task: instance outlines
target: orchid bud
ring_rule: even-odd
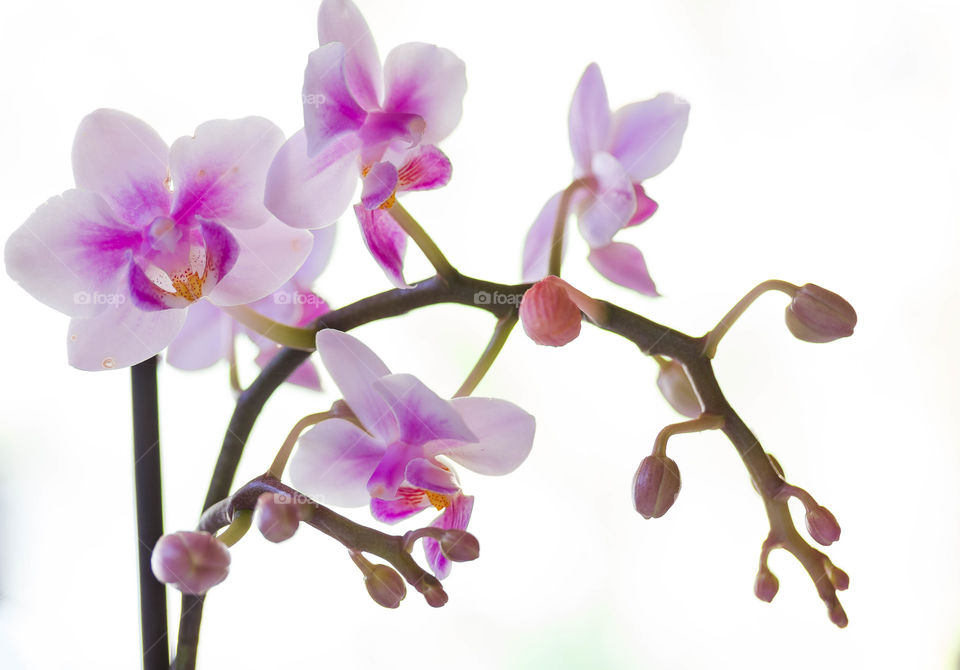
[[[581,312],[568,293],[568,284],[558,277],[549,276],[534,285],[524,293],[519,309],[519,315],[524,329],[528,336],[538,344],[557,347],[565,345],[576,338],[580,334],[581,324]]]
[[[682,364],[672,359],[661,363],[661,368],[657,380],[657,384],[661,392],[670,405],[679,413],[690,418],[698,418],[702,413],[701,403]]]
[[[857,316],[853,307],[839,295],[813,284],[806,284],[798,289],[785,313],[786,323],[792,334],[800,340],[816,343],[824,343],[852,335],[857,321]]]
[[[292,537],[297,530],[300,520],[300,506],[294,503],[290,497],[282,493],[265,492],[258,498],[255,508],[255,520],[257,527],[266,539],[276,543],[284,541]]]
[[[824,546],[828,546],[839,539],[841,532],[840,527],[833,514],[826,508],[819,505],[808,507],[806,512],[805,519],[808,532],[815,541]]]
[[[664,515],[673,504],[679,493],[681,485],[680,474],[677,464],[671,459],[664,455],[653,454],[643,459],[634,477],[634,502],[635,508],[645,519],[658,518]]]
[[[755,582],[755,594],[757,598],[766,602],[772,602],[779,589],[779,580],[765,565],[758,571]]]
[[[447,603],[449,598],[442,586],[438,582],[437,584],[428,586],[422,591],[422,593],[427,602],[431,607],[438,608],[443,606]]]
[[[828,561],[826,561],[825,569],[827,577],[836,590],[843,591],[849,588],[850,579],[848,574]]]
[[[365,584],[368,592],[372,599],[380,605],[386,608],[397,608],[406,595],[406,587],[403,579],[396,570],[386,565],[378,564],[373,566],[365,578]]]
[[[163,536],[158,540],[152,553],[151,562],[152,571],[160,582],[171,585],[182,592],[193,595],[200,595],[221,582],[227,577],[231,558],[226,545],[209,533],[198,531],[181,531]]]
[[[475,536],[463,530],[450,529],[445,531],[439,540],[441,551],[446,558],[455,562],[465,562],[474,560],[479,557],[479,542]]]
[[[829,606],[829,617],[832,623],[833,623],[840,628],[845,628],[848,624],[848,618],[844,610],[840,604],[837,602]]]

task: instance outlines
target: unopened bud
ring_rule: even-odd
[[[682,364],[675,360],[671,359],[662,363],[657,380],[657,384],[661,392],[670,405],[679,413],[690,418],[698,418],[702,413],[701,403]]]
[[[200,595],[221,582],[227,577],[231,558],[226,545],[209,533],[197,531],[181,531],[163,536],[158,540],[152,553],[151,562],[152,571],[159,581],[171,585],[185,594]]]
[[[297,530],[300,520],[300,506],[294,502],[290,496],[282,493],[265,492],[258,498],[254,512],[256,525],[265,538],[272,542],[282,542],[292,537]]]
[[[834,588],[840,591],[843,591],[849,588],[850,577],[846,572],[827,561],[825,568],[827,576]]]
[[[519,309],[519,315],[524,329],[528,336],[538,344],[550,346],[563,346],[579,336],[581,328],[581,312],[568,293],[568,284],[561,279],[551,275],[538,282],[524,293]]]
[[[839,295],[813,284],[806,284],[798,289],[785,313],[786,323],[793,336],[804,341],[816,343],[824,343],[852,335],[857,321],[857,316],[853,307]]]
[[[828,546],[839,539],[841,532],[840,527],[834,516],[827,508],[817,505],[808,508],[805,516],[806,526],[809,533],[813,539],[821,545]]]
[[[476,537],[466,531],[454,529],[449,529],[444,532],[439,541],[441,551],[446,558],[455,562],[465,562],[474,560],[479,557],[479,543]]]
[[[664,515],[673,504],[679,493],[681,485],[679,469],[676,463],[665,455],[661,456],[654,454],[644,458],[634,476],[634,500],[635,508],[645,519],[658,518]]]
[[[840,628],[845,628],[848,624],[848,618],[842,606],[838,602],[829,606],[829,617],[832,623],[833,623]]]
[[[386,608],[397,608],[406,595],[406,587],[403,579],[396,570],[386,565],[378,564],[373,566],[365,578],[365,584],[368,592],[372,599],[380,605]]]
[[[438,582],[436,585],[432,585],[425,588],[422,593],[427,602],[431,607],[438,608],[443,606],[447,603],[449,598],[442,586]]]
[[[757,598],[766,602],[772,602],[779,589],[779,580],[768,568],[762,567],[757,574],[755,582],[755,594]]]

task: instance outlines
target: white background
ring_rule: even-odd
[[[706,331],[748,288],[769,277],[820,284],[847,296],[861,316],[854,338],[822,347],[794,341],[782,325],[783,296],[764,297],[730,333],[715,360],[719,379],[734,405],[795,482],[834,510],[844,535],[828,552],[851,576],[847,630],[834,629],[801,566],[781,551],[771,559],[782,589],[771,606],[754,599],[752,585],[766,518],[732,447],[719,435],[681,436],[670,444],[685,480],[681,496],[666,518],[646,522],[631,509],[631,474],[663,424],[677,420],[654,387],[655,365],[617,337],[591,329],[561,351],[536,347],[518,332],[477,393],[510,398],[539,417],[535,451],[519,472],[500,480],[464,475],[465,489],[478,497],[472,527],[483,545],[481,561],[453,568],[448,606],[434,612],[412,593],[398,611],[381,610],[367,598],[359,574],[340,546],[310,530],[277,547],[252,534],[234,549],[232,576],[208,597],[201,645],[201,668],[310,667],[637,668],[956,667],[960,653],[960,510],[957,402],[958,252],[957,14],[954,2],[708,0],[555,2],[369,0],[361,4],[382,51],[412,40],[440,43],[466,60],[469,84],[462,124],[443,147],[455,164],[454,180],[442,191],[411,196],[405,202],[462,271],[500,281],[517,281],[523,235],[542,203],[571,177],[565,115],[574,86],[589,61],[600,63],[614,107],[669,90],[691,101],[690,125],[677,163],[646,185],[662,209],[649,223],[622,236],[643,248],[663,298],[646,299],[606,283],[586,264],[583,242],[574,243],[565,273],[578,287],[695,335]],[[0,667],[135,668],[138,638],[127,372],[82,373],[65,364],[66,318],[35,301],[10,281],[0,281],[3,309],[0,462]],[[3,103],[0,130],[0,226],[5,237],[45,199],[72,186],[69,157],[73,132],[83,115],[100,106],[138,114],[171,141],[208,119],[263,115],[291,134],[301,126],[299,98],[305,56],[315,47],[316,2],[117,2],[3,3],[0,20]],[[190,528],[196,518],[231,406],[224,365],[203,373],[160,371],[167,528]],[[463,307],[439,307],[356,331],[397,371],[414,372],[439,392],[453,392],[487,340],[491,318]],[[250,439],[237,482],[262,473],[290,425],[337,397],[284,389],[272,400]],[[316,288],[337,306],[389,286],[360,243],[353,218],[343,218],[335,260]],[[427,275],[427,264],[411,249],[408,277]]]

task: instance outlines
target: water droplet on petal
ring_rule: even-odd
[[[104,369],[111,369],[115,367],[116,363],[114,359],[110,357],[106,357],[108,358],[104,358],[101,364]]]

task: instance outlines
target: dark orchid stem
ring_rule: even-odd
[[[166,587],[155,578],[151,569],[151,554],[154,546],[163,533],[162,497],[157,380],[157,356],[131,367],[134,452],[134,470],[139,562],[140,612],[144,670],[167,670],[169,663],[167,624]]]

